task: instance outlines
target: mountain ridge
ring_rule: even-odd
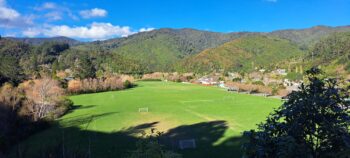
[[[66,43],[72,46],[84,43],[75,39],[63,36],[58,36],[56,37],[41,37],[37,38],[21,37],[3,37],[3,38],[11,40],[19,41],[27,44],[36,45],[40,45],[46,42],[57,42]]]

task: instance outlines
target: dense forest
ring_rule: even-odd
[[[25,79],[34,79],[43,74],[49,74],[55,76],[59,73],[65,72],[65,77],[82,78],[101,77],[116,73],[137,75],[159,71],[164,72],[193,72],[198,73],[223,72],[247,72],[260,68],[271,70],[278,68],[286,68],[292,63],[298,62],[308,67],[315,65],[323,65],[332,70],[343,70],[343,74],[347,74],[349,70],[349,39],[348,27],[333,27],[318,26],[309,29],[297,30],[284,30],[267,33],[255,33],[243,32],[226,34],[188,29],[161,29],[137,34],[124,38],[120,38],[101,41],[82,43],[63,37],[44,39],[45,38],[24,39],[4,38],[0,39],[0,64],[2,68],[0,72],[0,83],[10,82],[16,84]]]

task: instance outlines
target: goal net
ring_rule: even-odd
[[[148,107],[143,107],[145,108],[139,108],[138,111],[141,112],[148,112],[149,111]]]
[[[194,139],[188,139],[186,140],[181,140],[179,141],[179,145],[180,149],[192,149],[196,148],[196,144]]]

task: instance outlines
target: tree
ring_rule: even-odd
[[[51,71],[52,75],[52,78],[55,78],[53,79],[57,78],[58,63],[58,62],[59,61],[55,60],[52,65],[52,73]]]
[[[150,134],[146,134],[144,131],[142,134],[142,139],[139,140],[136,145],[136,150],[132,151],[128,158],[182,158],[182,155],[179,154],[169,150],[166,150],[163,145],[160,144],[159,139],[162,135],[164,133],[157,131],[153,127]]]
[[[0,87],[3,83],[7,82],[11,82],[13,84],[18,84],[24,77],[22,71],[22,69],[18,66],[18,62],[14,57],[6,55],[7,56],[0,56],[0,68],[1,66],[0,73]]]
[[[14,111],[19,108],[21,102],[23,98],[23,96],[18,89],[14,87],[10,84],[9,83],[5,83],[0,89],[0,102],[1,102],[11,107],[11,110]]]
[[[78,77],[82,79],[87,78],[91,78],[95,76],[95,70],[93,65],[90,59],[87,55],[83,55],[78,59],[76,59],[75,63],[75,67],[74,72],[76,77]]]
[[[344,157],[350,154],[350,137],[349,133],[350,123],[349,110],[350,104],[345,100],[348,96],[344,90],[337,87],[336,79],[328,79],[321,76],[321,72],[318,68],[313,68],[307,71],[308,82],[300,86],[301,91],[295,91],[288,95],[288,100],[280,107],[273,112],[267,119],[265,123],[259,125],[258,131],[252,130],[243,134],[250,139],[243,147],[245,152],[246,157],[311,157],[315,158],[320,157]]]
[[[44,43],[37,47],[36,47],[35,51],[36,55],[38,55],[40,63],[41,64],[47,64],[51,63],[55,60],[56,60],[59,55],[64,51],[68,49],[69,49],[69,45],[67,43],[55,42],[44,42]]]
[[[34,117],[34,121],[36,121],[45,118],[49,113],[54,111],[56,109],[55,108],[62,99],[63,94],[63,90],[59,85],[58,81],[52,79],[48,77],[44,77],[44,78],[31,81],[29,81],[23,85],[24,89],[27,99],[26,108],[33,114],[30,114]]]

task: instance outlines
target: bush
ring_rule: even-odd
[[[261,81],[255,81],[253,82],[252,83],[252,84],[257,85],[265,86],[265,84]]]
[[[155,130],[153,127],[151,130],[151,134],[148,135],[148,134],[143,133],[142,139],[139,140],[136,145],[136,150],[132,151],[128,158],[175,158],[180,158],[183,156],[179,154],[169,150],[166,150],[163,145],[160,144],[159,139],[162,135],[162,132],[155,131]]]
[[[266,118],[266,122],[259,124],[258,131],[252,130],[244,132],[244,136],[248,137],[248,142],[243,145],[245,157],[305,157],[309,158],[314,157],[348,157],[350,152],[350,136],[349,132],[350,126],[350,119],[349,115],[350,103],[345,100],[350,96],[342,93],[347,89],[341,89],[337,84],[335,79],[324,79],[318,75],[320,70],[314,68],[308,71],[308,83],[302,85],[300,91],[295,91],[287,96],[288,100]]]
[[[63,89],[60,87],[58,82],[49,78],[43,78],[41,79],[31,80],[23,83],[18,87],[14,87],[6,83],[0,90],[0,150],[5,150],[12,145],[26,138],[34,133],[42,130],[48,127],[48,122],[61,116],[74,104],[69,99],[65,98]]]
[[[68,92],[75,94],[87,93],[91,93],[107,91],[114,90],[120,90],[125,88],[125,86],[129,87],[132,86],[132,83],[124,77],[122,76],[112,76],[112,77],[96,79],[97,78],[91,78],[80,80],[81,79],[76,80],[72,80],[68,82]],[[127,85],[125,85],[125,81]]]
[[[133,86],[133,84],[128,80],[127,79],[124,83],[124,88],[126,89],[134,87]]]
[[[282,97],[287,96],[290,92],[285,89],[278,89],[277,91],[277,95],[282,96]]]
[[[303,79],[303,75],[300,73],[293,72],[289,72],[286,76],[285,78],[292,81],[302,80]]]
[[[62,116],[67,113],[67,111],[71,109],[72,108],[74,104],[71,100],[67,98],[63,98],[58,104],[59,104],[55,110],[51,112],[50,113],[48,118],[51,120],[56,119]]]
[[[228,82],[227,84],[228,86],[232,86],[238,88],[240,92],[241,91],[245,91],[251,93],[261,93],[272,94],[272,89],[270,87],[259,85],[249,84],[234,82]]]
[[[242,79],[240,78],[233,78],[232,81],[235,82],[241,82]]]

